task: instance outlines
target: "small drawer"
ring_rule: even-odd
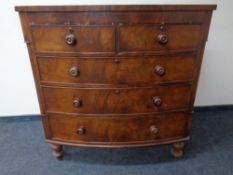
[[[199,24],[194,24],[190,25],[184,24],[168,24],[160,25],[144,24],[146,25],[140,24],[131,25],[129,24],[123,24],[119,26],[119,45],[118,45],[120,52],[152,52],[156,51],[179,50],[191,50],[198,49],[198,45],[200,44],[201,32],[201,28]]]
[[[194,64],[196,55],[182,55],[178,56],[167,56],[145,57],[134,57],[122,58],[124,57],[116,58],[112,57],[104,58],[74,58],[38,57],[38,62],[41,80],[43,82],[71,83],[103,84],[148,84],[181,81],[185,81],[192,80]]]
[[[103,53],[110,54],[114,52],[115,48],[115,34],[113,26],[74,26],[70,27],[64,26],[35,26],[31,28],[34,45],[36,51],[39,52],[58,52],[56,53],[63,52],[70,53],[77,52],[81,54],[90,54]]]
[[[161,112],[173,110],[183,110],[188,108],[190,100],[191,90],[191,85],[174,85],[172,86],[144,87],[132,88],[69,88],[44,87],[43,90],[47,111],[50,112],[82,113],[89,114],[116,114],[139,113],[144,113]]]
[[[48,117],[52,138],[52,139],[57,140],[63,140],[73,142],[80,142],[89,143],[102,142],[102,144],[109,144],[114,143],[118,144],[134,142],[139,142],[139,143],[151,141],[159,142],[161,140],[165,140],[182,138],[186,136],[189,120],[190,115],[182,113],[173,113],[155,116],[150,115],[146,116],[127,116],[123,118],[115,117],[93,117],[66,115],[61,115],[57,114],[55,115],[49,114]]]

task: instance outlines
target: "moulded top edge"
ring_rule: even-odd
[[[61,12],[90,11],[211,11],[216,9],[218,5],[214,4],[196,4],[190,5],[192,4],[186,5],[183,4],[181,5],[176,4],[172,5],[156,5],[150,4],[152,5],[147,4],[149,5],[87,5],[75,6],[77,5],[69,6],[17,6],[16,5],[15,10],[21,12]]]

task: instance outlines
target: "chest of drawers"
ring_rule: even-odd
[[[25,40],[28,48],[38,96],[46,141],[51,144],[53,154],[58,159],[62,158],[63,146],[110,147],[131,147],[148,146],[164,144],[172,144],[172,155],[179,158],[183,153],[184,141],[188,140],[191,124],[193,107],[197,85],[204,49],[208,34],[212,12],[217,5],[129,5],[117,6],[21,6],[15,8],[19,12]]]

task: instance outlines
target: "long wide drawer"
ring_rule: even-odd
[[[170,113],[170,114],[154,116],[150,115],[130,117],[118,118],[120,117],[90,117],[67,115],[48,115],[48,119],[51,132],[52,139],[56,140],[60,140],[74,142],[106,142],[106,144],[116,143],[120,144],[123,142],[127,143],[134,142],[139,142],[156,141],[182,138],[187,135],[187,130],[191,117],[189,114],[181,113]]]
[[[84,58],[72,58],[66,57],[62,58],[50,57],[38,57],[38,62],[40,74],[41,81],[48,82],[73,83],[103,84],[141,84],[166,82],[183,81],[187,81],[192,79],[193,72],[195,60],[196,55],[179,55],[177,56],[167,56],[145,57],[130,57],[126,58],[122,57],[118,58],[111,57],[107,58],[102,57],[100,58],[90,58],[92,57]]]
[[[187,109],[189,105],[191,90],[191,85],[176,85],[174,86],[143,87],[133,88],[109,88],[111,89],[103,88],[66,88],[44,87],[43,90],[46,106],[48,112],[59,112],[76,113],[99,114],[115,114],[138,113],[163,112],[164,111],[183,109]]]

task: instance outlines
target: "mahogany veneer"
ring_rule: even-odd
[[[189,133],[191,125],[193,107],[197,85],[204,49],[208,34],[212,12],[217,6],[215,5],[117,5],[115,6],[20,6],[15,8],[19,12],[25,40],[28,48],[40,106],[46,141],[51,144],[53,155],[60,160],[63,156],[63,146],[112,147],[130,147],[149,146],[163,144],[174,144],[171,152],[174,157],[180,157],[183,153],[184,141],[189,139]]]

